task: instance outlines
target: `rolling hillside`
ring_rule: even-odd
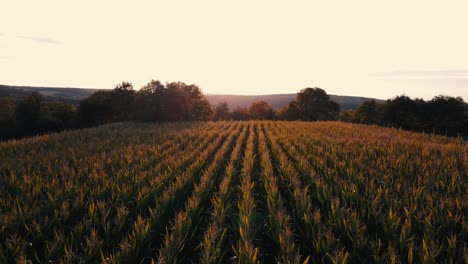
[[[53,101],[57,101],[64,102],[76,105],[80,102],[79,101],[89,96],[99,89],[70,88],[60,87],[40,87],[20,86],[16,86],[0,85],[0,97],[5,96],[10,96],[16,99],[20,99],[33,92],[36,91],[40,93],[45,96],[48,100]]]
[[[234,109],[238,107],[249,107],[253,102],[260,101],[265,101],[269,103],[275,110],[277,110],[289,104],[289,102],[296,98],[296,94],[293,93],[289,94],[283,94],[261,95],[234,95],[212,94],[208,94],[206,95],[208,99],[212,105],[216,105],[223,102],[227,102],[230,109]],[[330,95],[332,100],[338,103],[342,110],[354,109],[363,102],[373,98],[360,97],[348,96],[334,95]],[[384,100],[374,99],[378,101],[382,102]]]
[[[19,99],[32,92],[37,91],[47,97],[48,100],[53,101],[60,101],[77,105],[79,101],[89,96],[99,89],[70,88],[58,87],[40,87],[18,86],[14,86],[0,85],[0,97],[5,96],[10,96]],[[253,102],[262,100],[267,102],[276,110],[277,110],[287,105],[291,100],[295,99],[296,94],[290,94],[255,95],[237,95],[215,94],[206,94],[207,98],[212,105],[216,105],[222,102],[227,102],[230,109],[232,110],[238,107],[249,107]],[[340,105],[341,109],[354,109],[363,102],[372,98],[359,97],[351,96],[331,95],[332,100],[336,101]]]

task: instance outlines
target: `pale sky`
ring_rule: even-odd
[[[305,87],[321,87],[331,94],[364,96],[386,99],[400,94],[427,99],[440,94],[461,96],[468,102],[468,1],[357,1],[202,1],[95,1],[36,1],[0,0],[0,84],[94,88],[111,88],[123,81],[132,82],[137,89],[151,80],[179,81],[198,84],[205,93],[254,94],[294,93]]]

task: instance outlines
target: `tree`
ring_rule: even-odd
[[[300,118],[300,111],[296,102],[297,101],[291,101],[288,105],[280,109],[277,113],[277,117],[281,120],[299,120]]]
[[[249,111],[250,116],[252,119],[261,120],[270,120],[274,118],[275,114],[274,110],[273,109],[267,102],[263,101],[258,101],[260,102],[255,102],[250,106]]]
[[[249,120],[251,118],[250,115],[249,110],[247,108],[239,107],[233,111],[232,116],[233,120]]]
[[[336,119],[339,112],[339,107],[338,103],[331,101],[329,96],[323,89],[319,88],[305,88],[298,93],[296,101],[300,114],[300,119],[310,121],[315,121],[332,120]]]
[[[131,83],[127,82],[122,82],[116,86],[110,95],[110,112],[111,110],[110,118],[110,122],[117,122],[122,121],[129,120],[130,114],[130,108],[134,100],[135,92]]]
[[[16,136],[30,136],[42,133],[47,133],[61,131],[61,130],[73,127],[76,120],[76,111],[73,105],[60,102],[48,102],[42,95],[37,92],[33,92],[23,100],[19,102],[16,111]]]
[[[129,82],[123,82],[119,84],[114,88],[114,91],[119,92],[124,92],[133,91],[133,85]]]
[[[90,96],[80,101],[78,108],[78,115],[82,126],[93,126],[110,122],[112,122],[112,111],[111,104],[112,98],[112,93],[108,91],[97,91]]]
[[[48,104],[47,102],[48,109],[52,118],[58,120],[60,123],[61,129],[65,129],[74,127],[76,124],[77,113],[75,108],[70,104],[68,104],[60,102],[49,102]]]
[[[197,121],[207,121],[212,119],[213,115],[213,111],[209,102],[206,98],[202,97],[204,98],[199,99],[195,105],[194,106],[193,111],[193,115],[192,120]]]
[[[16,108],[16,104],[14,99],[10,97],[4,97],[0,98],[0,140],[7,139],[13,137],[15,131],[16,125],[15,114]]]
[[[41,94],[37,92],[33,92],[17,105],[16,117],[18,124],[18,132],[22,135],[31,135],[41,132],[37,130],[39,126],[39,121],[43,112],[44,108],[43,103],[45,102],[45,98]]]
[[[164,102],[164,98],[166,90],[165,86],[160,81],[156,80],[152,80],[140,89],[137,93],[131,108],[131,112],[132,118],[138,121],[148,122],[153,121],[164,120],[161,114],[162,110],[162,106]]]
[[[222,102],[217,105],[214,110],[214,115],[213,119],[216,121],[223,120],[229,120],[231,117],[227,102]]]
[[[380,112],[379,107],[376,101],[374,100],[367,100],[358,106],[358,107],[354,112],[353,117],[353,121],[356,122],[366,124],[378,124],[380,121]]]
[[[343,110],[342,112],[341,110],[338,116],[338,120],[342,122],[353,122],[354,116],[354,111],[352,110]]]
[[[424,123],[425,130],[433,129],[434,132],[455,136],[460,133],[461,133],[467,137],[468,133],[466,125],[468,121],[466,113],[467,106],[461,97],[454,97],[439,95],[430,100],[425,104],[422,118]]]
[[[420,104],[425,102],[421,100],[413,100],[405,95],[401,95],[396,97],[392,99],[387,100],[383,108],[382,113],[382,122],[384,125],[403,128],[406,129],[414,129],[420,126],[419,123],[420,120],[419,115],[420,109],[418,109]]]
[[[129,120],[130,116],[130,108],[134,102],[135,92],[131,83],[123,82],[117,85],[113,91],[98,91],[94,93],[89,97],[81,100],[78,109],[78,114],[82,124],[85,126],[99,125],[100,124]]]
[[[462,133],[464,138],[468,138],[468,104],[465,103],[464,118],[463,128]]]
[[[182,87],[185,93],[189,94],[189,101],[190,99],[189,107],[188,112],[189,110],[188,120],[195,121],[206,121],[212,119],[213,113],[211,106],[209,102],[203,94],[201,88],[196,85],[192,84],[188,85],[182,83]]]
[[[206,120],[210,119],[212,114],[211,107],[206,99],[203,95],[200,88],[194,84],[188,85],[182,82],[174,82],[166,84],[166,94],[162,110],[163,114],[162,115],[166,121],[191,121]]]
[[[440,95],[427,102],[421,99],[412,99],[404,95],[388,100],[382,107],[382,119],[381,124],[387,126],[392,126],[410,130],[432,132],[440,134],[445,134],[451,136],[456,136],[460,134],[468,136],[468,107],[461,97],[453,97]]]
[[[210,104],[204,96],[199,87],[193,84],[189,85],[182,82],[177,82],[167,83],[165,86],[159,81],[152,80],[137,93],[132,108],[132,116],[135,120],[142,121],[197,121],[210,120],[213,113]]]

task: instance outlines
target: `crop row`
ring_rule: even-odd
[[[228,122],[145,124],[122,123],[4,143],[0,143],[0,262],[49,262],[72,263],[88,262],[141,263],[186,263],[190,262],[211,263],[235,262],[240,263],[382,263],[415,263],[466,262],[468,234],[467,215],[468,148],[462,140],[385,128],[338,123],[274,122]]]

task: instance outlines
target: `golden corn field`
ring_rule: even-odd
[[[252,121],[248,122],[226,122],[147,124],[121,123],[15,141],[0,143],[0,263],[101,263],[384,263],[468,263],[468,146],[462,139],[407,132],[395,129],[330,122],[293,122]]]

